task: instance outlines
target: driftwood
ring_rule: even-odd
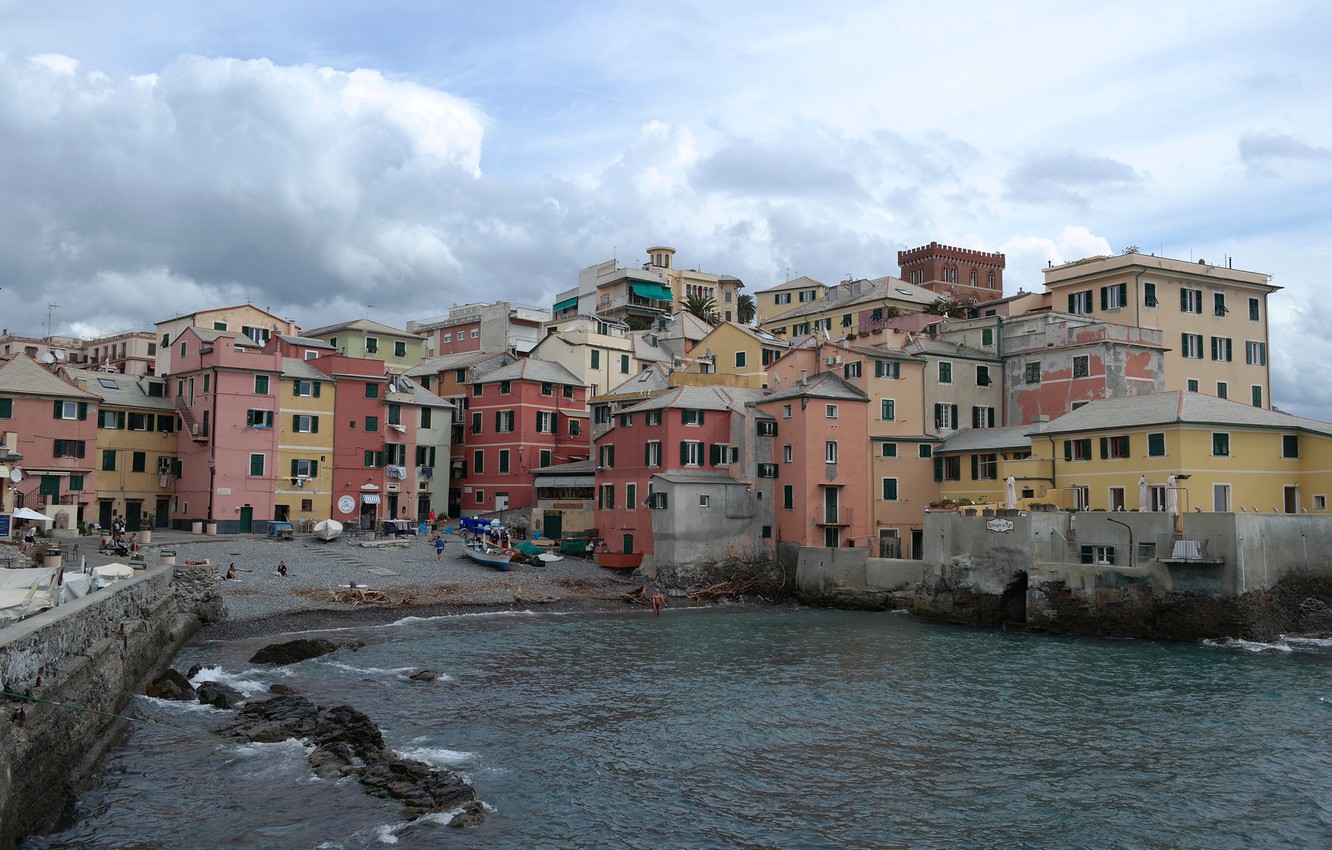
[[[754,577],[746,579],[731,579],[705,587],[688,591],[689,600],[696,602],[708,602],[723,598],[758,595],[763,596],[781,595],[784,585],[778,585],[765,578]]]
[[[349,588],[345,589],[329,590],[333,600],[344,604],[355,605],[389,605],[393,603],[388,595],[382,591],[363,588]]]

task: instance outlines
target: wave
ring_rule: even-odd
[[[269,674],[268,670],[249,669],[238,673],[232,673],[215,666],[202,668],[190,682],[196,687],[205,682],[213,682],[234,688],[247,697],[268,690],[268,684],[255,678],[248,678],[258,673]]]
[[[1205,639],[1202,642],[1204,646],[1221,649],[1242,651],[1259,654],[1320,653],[1332,652],[1332,638],[1317,638],[1281,635],[1277,640],[1270,642],[1251,641],[1237,638]]]
[[[412,666],[389,668],[355,666],[341,661],[319,659],[317,663],[328,667],[363,676],[390,676],[406,680],[410,675],[423,669],[421,666]],[[435,682],[453,682],[457,680],[448,674],[440,673]]]
[[[433,767],[453,768],[474,762],[477,757],[477,753],[420,745],[413,741],[413,745],[394,749],[400,756],[421,761]]]

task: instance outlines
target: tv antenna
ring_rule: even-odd
[[[52,333],[52,313],[54,309],[58,309],[62,306],[60,305],[52,303],[48,303],[48,314],[47,337],[50,340]]]

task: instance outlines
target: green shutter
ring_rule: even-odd
[[[311,433],[318,433],[319,427],[319,416],[311,416]]]
[[[979,456],[974,454],[970,455],[971,474],[971,478],[974,482],[980,480],[979,471]]]
[[[1073,457],[1073,440],[1064,440],[1064,457],[1065,461],[1071,461]]]
[[[0,398],[0,418],[12,418],[13,412],[13,400],[9,398]]]
[[[321,381],[317,380],[313,382],[312,393],[313,391],[313,397],[317,398],[320,397],[321,387]]]
[[[1109,287],[1101,287],[1100,294],[1101,310],[1106,312],[1109,308],[1109,301],[1108,297]]]
[[[1076,312],[1075,307],[1075,294],[1070,294],[1067,296],[1068,300],[1068,308],[1067,313],[1073,314]]]
[[[1186,289],[1180,289],[1180,310],[1187,312],[1188,308],[1188,297]]]
[[[1092,564],[1094,561],[1094,551],[1092,546],[1088,545],[1083,545],[1080,547],[1081,563],[1086,564]]]
[[[54,402],[54,409],[53,418],[58,419],[62,418],[63,404],[59,399]]]
[[[709,457],[710,465],[715,466],[721,465],[721,445],[713,443],[709,448]]]
[[[1100,451],[1100,455],[1101,459],[1109,459],[1109,437],[1099,437]]]
[[[680,442],[680,461],[682,465],[686,464],[688,459],[688,442]]]
[[[936,455],[933,460],[934,462],[934,480],[939,481],[943,481],[943,457]]]
[[[298,474],[298,459],[291,459],[291,466],[290,477],[296,477]]]

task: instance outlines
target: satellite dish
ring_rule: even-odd
[[[398,392],[398,388],[396,383],[391,382],[388,388],[390,393],[394,393]]]
[[[21,471],[17,469],[11,470],[9,475],[11,482],[16,484],[22,482],[22,475]]]
[[[63,349],[53,349],[53,355],[57,361],[63,361],[67,359],[67,352]]]
[[[56,360],[55,356],[52,353],[48,352],[42,355],[42,362],[49,365],[55,362]]]

